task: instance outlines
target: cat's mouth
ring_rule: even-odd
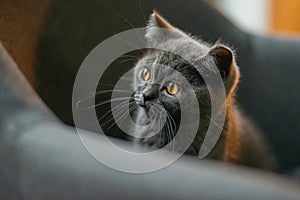
[[[143,92],[136,91],[136,92],[132,94],[132,101],[134,101],[138,108],[132,114],[133,119],[138,126],[144,126],[144,128],[138,127],[140,128],[135,129],[135,134],[139,137],[135,141],[140,144],[145,145],[149,147],[160,148],[167,144],[172,140],[175,135],[176,131],[176,124],[173,118],[168,111],[164,106],[159,96],[159,92],[151,91],[153,93],[146,92],[142,90]]]
[[[146,103],[144,97],[145,96],[141,93],[134,93],[133,95],[133,99],[137,105],[141,106],[142,107],[146,107]]]
[[[132,97],[132,98],[137,105],[146,109],[147,110],[148,110],[152,107],[151,106],[155,105],[159,105],[160,103],[159,104],[159,99],[145,100],[145,98],[143,94],[141,93],[134,93]]]

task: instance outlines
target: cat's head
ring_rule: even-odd
[[[224,83],[227,99],[230,99],[237,85],[239,76],[239,72],[236,65],[233,51],[227,46],[219,43],[211,45],[193,37],[174,27],[161,16],[157,12],[153,12],[149,20],[145,37],[150,48],[145,56],[139,60],[135,67],[134,86],[135,93],[134,98],[139,108],[133,116],[137,122],[146,124],[149,123],[149,112],[153,106],[161,106],[167,111],[171,119],[167,120],[177,125],[169,125],[165,126],[165,130],[153,137],[143,140],[146,143],[158,146],[165,145],[169,136],[164,137],[163,134],[174,135],[169,133],[172,127],[175,131],[179,127],[181,110],[179,101],[188,106],[190,102],[191,94],[191,88],[196,95],[198,101],[201,108],[201,115],[210,115],[210,98],[205,81],[198,71],[212,70],[213,64],[219,71],[214,73],[220,73]],[[140,129],[135,131],[140,135],[148,135],[153,130],[144,130]],[[149,129],[157,127],[160,122],[158,117],[155,124],[147,127]],[[200,129],[205,129],[206,124],[200,124]],[[193,108],[190,108],[190,112],[193,112]],[[204,121],[201,123],[209,123]]]

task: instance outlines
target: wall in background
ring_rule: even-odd
[[[278,34],[299,34],[300,32],[300,0],[272,0],[272,11],[271,16],[272,16],[271,20],[270,29],[272,33]]]
[[[218,10],[227,17],[235,24],[239,27],[244,30],[252,33],[265,34],[285,34],[283,35],[292,34],[296,34],[300,35],[300,0],[207,0],[212,3]]]
[[[217,9],[223,14],[227,17],[235,24],[242,29],[254,33],[265,33],[269,32],[270,17],[271,9],[271,0],[214,0],[213,2]]]

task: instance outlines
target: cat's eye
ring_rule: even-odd
[[[166,89],[167,89],[168,94],[173,95],[177,94],[179,90],[179,86],[177,84],[170,82],[172,83],[169,83]]]
[[[149,69],[145,68],[144,69],[142,72],[142,76],[143,80],[148,81],[150,79],[151,75],[151,73]]]

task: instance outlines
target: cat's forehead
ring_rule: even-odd
[[[192,61],[196,59],[198,59],[206,55],[209,51],[211,47],[207,44],[201,41],[202,40],[197,40],[190,37],[181,37],[183,38],[175,39],[170,39],[163,42],[157,45],[156,48],[158,49],[157,53],[162,54],[166,54],[165,52],[167,51],[180,56],[181,57],[187,60]],[[158,51],[160,50],[166,50],[164,51]]]
[[[203,80],[197,69],[200,66],[194,66],[193,63],[185,59],[179,55],[168,51],[160,50],[157,49],[152,51],[142,59],[138,65],[137,64],[136,72],[141,72],[141,67],[143,68],[145,67],[151,69],[153,74],[155,74],[155,81],[162,81],[167,79],[171,79],[178,82],[182,80],[182,78],[186,79],[188,82],[196,84],[202,84]]]
[[[211,48],[209,44],[205,43],[200,40],[193,39],[192,37],[187,36],[174,39],[167,39],[160,43],[156,45],[156,47],[151,49],[137,64],[136,72],[140,72],[143,67],[151,68],[157,79],[166,79],[170,78],[178,80],[176,81],[183,79],[180,77],[185,77],[189,82],[197,84],[202,84],[203,80],[198,70],[202,67],[203,63],[201,60],[208,54]],[[180,76],[176,75],[175,70],[182,75]]]
[[[209,44],[203,43],[194,39],[190,37],[185,37],[178,39],[170,39],[157,45],[156,48],[152,48],[145,56],[142,60],[141,64],[148,63],[146,64],[152,63],[169,66],[169,67],[174,68],[182,66],[187,66],[191,65],[202,58],[207,55],[211,48]],[[162,69],[164,68],[159,68]]]

